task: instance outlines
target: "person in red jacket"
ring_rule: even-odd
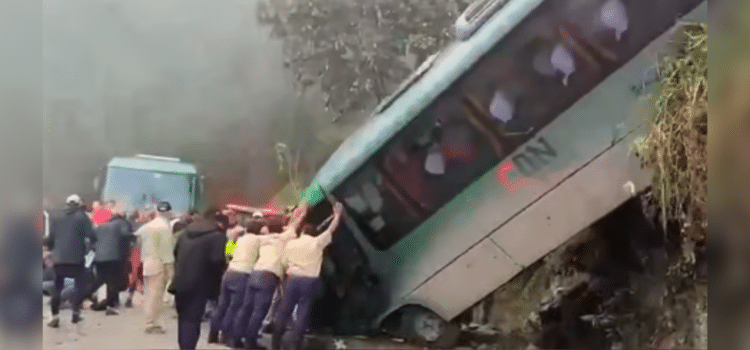
[[[96,225],[100,225],[108,222],[112,217],[112,213],[110,209],[107,205],[103,205],[99,202],[94,202],[93,205],[92,220]]]

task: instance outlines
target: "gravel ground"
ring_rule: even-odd
[[[166,313],[163,323],[167,334],[159,335],[148,335],[144,333],[144,326],[143,313],[140,305],[140,299],[136,296],[134,308],[120,310],[120,315],[114,316],[105,316],[103,312],[96,312],[89,310],[82,310],[83,322],[76,326],[70,324],[71,310],[61,310],[61,327],[57,329],[44,328],[43,343],[43,349],[177,349],[177,328],[176,313],[172,310]],[[310,337],[309,344],[311,348],[322,349],[419,349],[419,348],[385,338],[378,339],[354,337],[344,338],[334,338],[327,336],[318,335]],[[208,324],[204,322],[197,349],[228,349],[224,346],[207,344]],[[47,305],[49,298],[45,297],[44,301],[46,306],[44,322],[47,323],[50,317],[50,311]],[[261,341],[261,345],[269,346],[270,338],[266,336]]]

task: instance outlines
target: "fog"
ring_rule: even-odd
[[[266,200],[280,184],[274,163],[273,145],[282,135],[271,133],[273,123],[289,114],[289,107],[295,95],[283,66],[282,43],[269,38],[268,29],[258,27],[255,2],[229,1],[99,1],[47,1],[43,2],[44,130],[44,191],[58,203],[67,194],[75,192],[91,199],[93,193],[93,178],[110,157],[145,153],[178,157],[195,162],[208,173],[214,187],[221,186],[223,196],[249,196],[248,201]]]

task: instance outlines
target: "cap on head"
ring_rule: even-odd
[[[157,208],[156,208],[158,212],[163,213],[168,212],[172,210],[172,208],[169,202],[165,201],[164,201],[157,203]]]
[[[73,194],[66,198],[66,204],[71,205],[79,205],[79,207],[82,203],[81,197],[76,194]]]

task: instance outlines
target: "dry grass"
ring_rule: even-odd
[[[695,240],[701,240],[705,238],[707,203],[707,135],[708,113],[707,99],[708,43],[708,30],[706,24],[685,24],[678,55],[664,60],[660,68],[661,78],[653,123],[649,134],[636,142],[636,151],[646,165],[654,170],[653,190],[662,210],[662,220],[676,220],[683,223],[686,228],[685,232]]]

